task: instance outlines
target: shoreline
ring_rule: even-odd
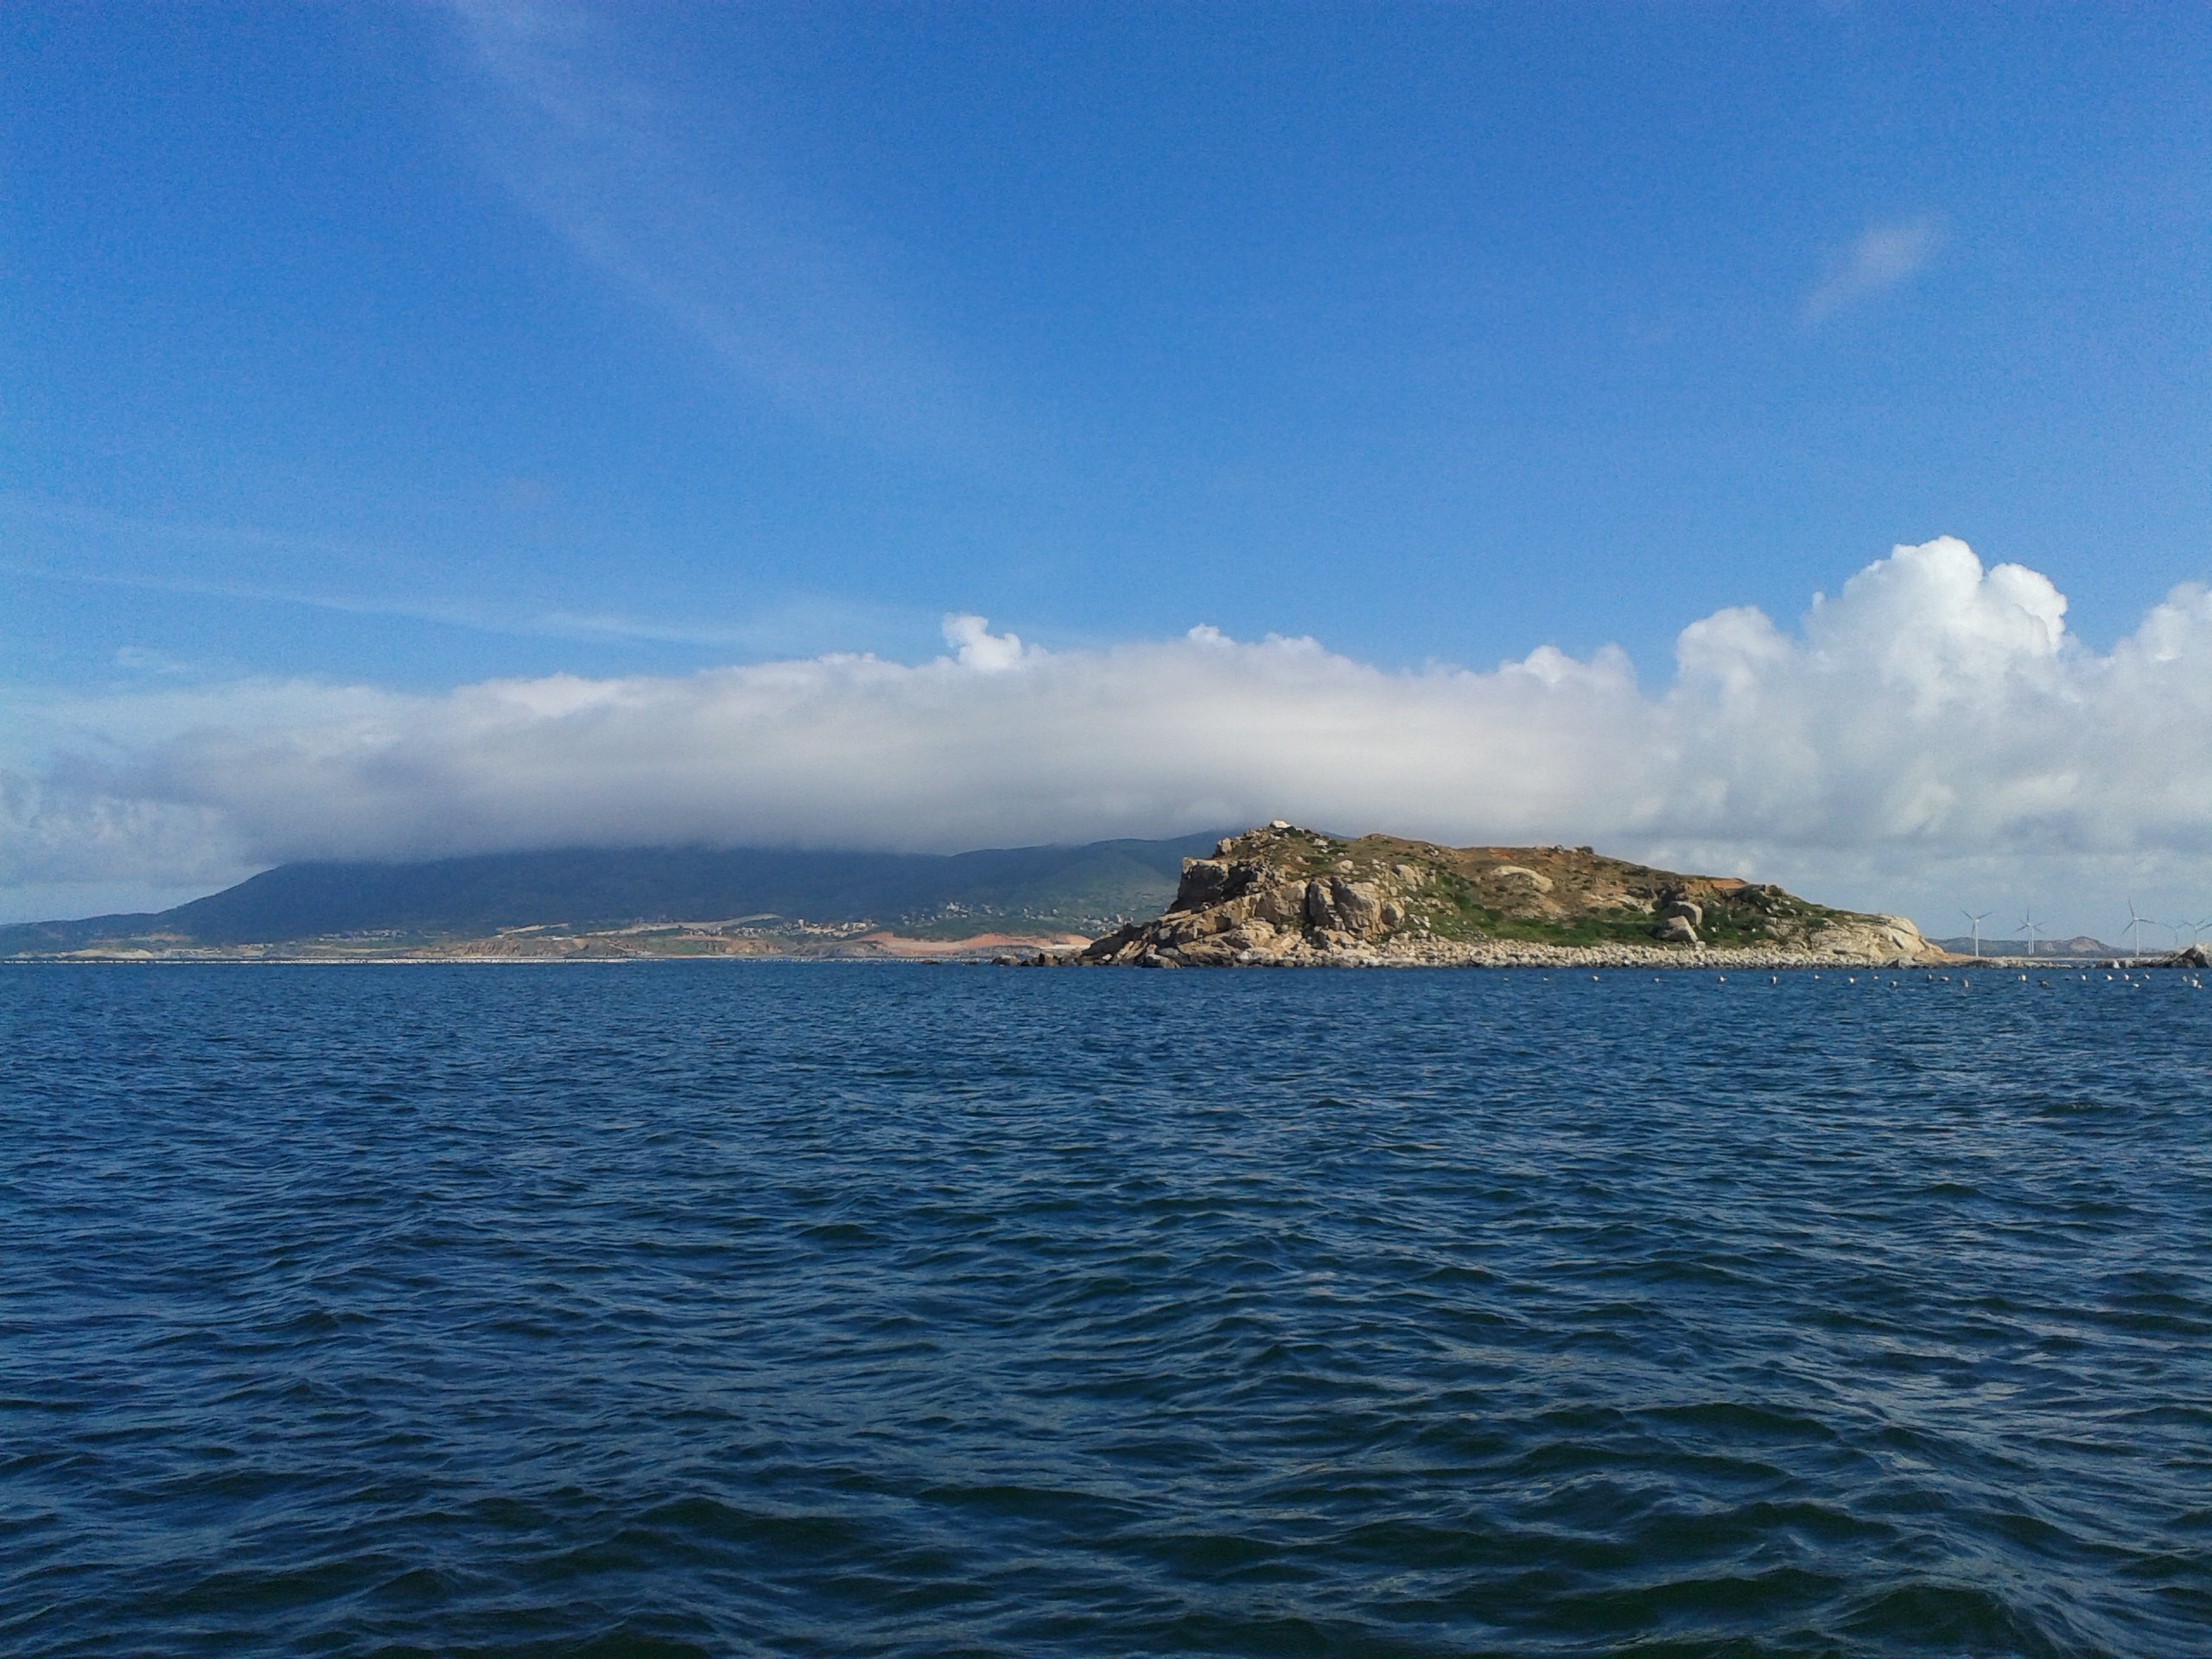
[[[904,953],[760,952],[716,954],[464,954],[326,955],[306,953],[61,953],[0,957],[0,967],[321,966],[326,967],[620,967],[657,963],[1036,967],[1137,969],[1345,971],[1404,969],[1491,970],[1865,972],[1879,973],[2190,970],[2196,965],[2167,958],[1958,958],[1937,962],[1874,961],[1847,956],[1705,950],[1669,953],[1660,949],[1468,944],[1413,955],[1341,952],[1259,956],[1243,962],[1185,963],[1164,960],[1122,963],[1085,961],[1074,952],[1011,954],[1002,946],[974,950]]]
[[[1377,950],[1343,945],[1317,949],[1306,944],[1289,950],[1242,950],[1229,957],[1185,960],[1174,950],[1154,950],[1128,961],[1115,961],[1039,951],[1021,960],[1020,966],[1166,969],[1262,968],[1292,969],[1370,969],[1418,968],[1701,970],[1791,970],[1840,969],[1901,971],[1987,965],[1974,958],[1877,957],[1842,951],[1823,952],[1630,944],[1565,945],[1517,940],[1422,941]]]

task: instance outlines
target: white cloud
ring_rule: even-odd
[[[1941,227],[1933,218],[1923,217],[1871,226],[1859,235],[1824,279],[1806,296],[1802,315],[1808,324],[1818,323],[1835,313],[1908,281],[1923,269],[1941,243]]]
[[[47,734],[46,760],[15,747],[16,780],[0,798],[0,883],[173,881],[179,868],[216,870],[303,857],[397,857],[531,846],[694,842],[935,849],[1170,833],[1282,817],[1353,831],[1376,828],[1456,842],[1567,842],[1804,884],[1839,903],[1910,907],[1939,925],[1956,902],[2094,906],[2167,890],[2204,910],[2212,861],[2212,594],[2179,588],[2108,653],[2086,649],[2065,632],[2065,600],[2043,575],[2013,564],[1985,569],[1966,544],[1946,537],[1872,563],[1786,632],[1756,610],[1723,610],[1682,630],[1672,683],[1647,691],[1618,650],[1580,660],[1547,647],[1491,671],[1377,670],[1302,639],[1231,640],[1213,629],[1111,649],[1046,652],[964,614],[946,619],[950,655],[912,666],[855,654],[773,662],[669,678],[504,680],[434,695],[273,683],[17,704],[12,725]],[[2111,925],[2100,911],[2066,925]]]
[[[963,665],[983,671],[1000,671],[1019,667],[1028,654],[1016,634],[994,635],[989,632],[987,619],[972,613],[949,614],[944,619],[943,631],[946,642],[956,649],[957,659]]]

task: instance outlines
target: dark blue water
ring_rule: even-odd
[[[0,1649],[13,1654],[2204,1654],[2212,1641],[2212,997],[2181,982],[1746,979],[1483,973],[1168,974],[679,963],[572,968],[22,968],[0,973]]]

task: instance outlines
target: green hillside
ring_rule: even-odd
[[[415,863],[327,862],[283,865],[220,893],[160,912],[0,927],[0,955],[43,954],[137,940],[213,947],[375,934],[397,941],[480,937],[504,929],[561,925],[586,929],[645,921],[705,921],[756,917],[814,923],[874,923],[919,937],[960,937],[1011,925],[1094,933],[1159,912],[1174,893],[1183,858],[1210,853],[1217,834],[1160,841],[1116,840],[1072,847],[1033,847],[935,855],[705,849],[577,849],[487,855]]]

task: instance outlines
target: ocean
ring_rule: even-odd
[[[2204,1655],[2212,1636],[2212,998],[2183,976],[1480,972],[1025,972],[988,968],[686,962],[588,966],[17,966],[0,977],[0,1649],[13,1655]]]

